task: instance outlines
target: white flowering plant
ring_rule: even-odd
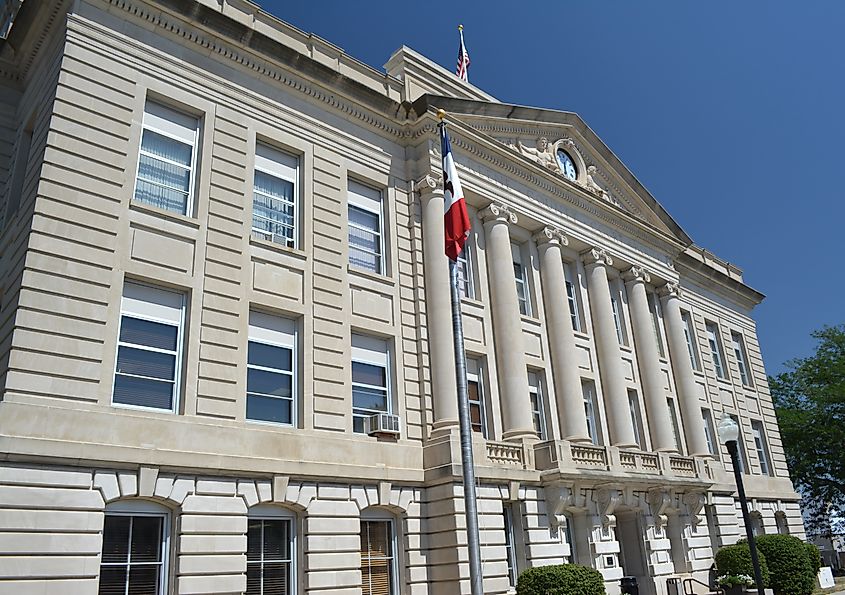
[[[717,582],[720,587],[727,588],[731,588],[740,586],[743,587],[749,587],[754,584],[752,577],[744,574],[726,574],[717,577]]]

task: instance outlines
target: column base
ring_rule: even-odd
[[[514,429],[503,433],[502,440],[510,442],[524,442],[528,443],[539,442],[539,438],[535,430],[533,428],[529,429]]]
[[[446,419],[433,422],[430,438],[437,438],[451,434],[456,431],[459,435],[460,427],[459,419]]]

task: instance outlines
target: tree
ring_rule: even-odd
[[[809,357],[796,359],[788,363],[789,370],[769,379],[787,463],[794,483],[808,505],[808,531],[828,536],[832,529],[831,522],[841,522],[842,512],[845,508],[845,324],[816,330],[812,335],[818,342],[815,354]]]

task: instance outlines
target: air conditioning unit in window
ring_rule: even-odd
[[[370,416],[364,420],[366,434],[380,436],[398,436],[400,433],[400,423],[399,416],[385,413],[381,413]]]

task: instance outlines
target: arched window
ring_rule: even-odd
[[[789,529],[787,520],[786,515],[783,511],[777,511],[775,514],[775,520],[778,534],[787,535],[789,534]]]
[[[170,510],[158,504],[142,500],[124,500],[110,503],[105,509],[99,588],[99,593],[140,593],[162,595],[167,592],[168,560],[170,528]]]
[[[296,515],[288,509],[271,505],[259,505],[249,509],[247,529],[247,595],[289,595],[296,593],[297,565],[297,530]]]
[[[363,595],[397,595],[398,589],[397,538],[396,521],[392,514],[384,510],[378,509],[362,510],[361,519],[360,547],[361,557],[362,589]]]
[[[749,514],[751,522],[753,536],[757,536],[764,535],[765,533],[764,525],[762,515],[759,511],[753,511]]]

